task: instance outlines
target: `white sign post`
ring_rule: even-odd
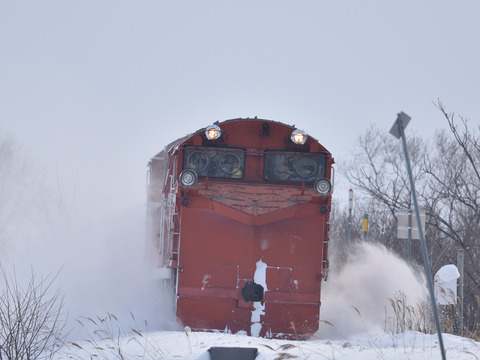
[[[416,217],[412,216],[412,209],[401,209],[397,211],[398,228],[397,229],[397,239],[407,239],[407,254],[408,264],[411,265],[411,239],[420,240],[419,230]],[[425,211],[420,211],[420,218],[422,229],[425,229],[425,219],[426,215]]]

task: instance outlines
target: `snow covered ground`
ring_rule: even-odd
[[[168,313],[166,304],[160,303],[154,312],[149,304],[154,297],[150,292],[143,292],[136,288],[142,282],[123,275],[119,276],[129,287],[128,294],[136,294],[127,304],[137,319],[134,324],[130,324],[124,310],[128,307],[119,307],[120,303],[125,301],[125,286],[106,287],[101,293],[102,285],[94,286],[88,293],[96,294],[103,299],[105,308],[124,318],[110,319],[94,330],[76,329],[70,344],[58,353],[56,359],[121,359],[120,351],[124,359],[140,359],[157,360],[162,359],[211,360],[207,350],[212,347],[253,347],[259,350],[258,360],[295,359],[411,359],[441,359],[437,335],[409,331],[394,335],[395,321],[389,299],[399,300],[399,294],[405,295],[403,300],[414,306],[426,298],[426,289],[424,280],[419,271],[410,267],[400,258],[383,247],[372,244],[361,244],[353,250],[347,264],[338,270],[332,270],[328,280],[322,284],[322,298],[320,330],[308,341],[275,340],[220,333],[186,332],[176,323],[174,315]],[[444,334],[443,339],[448,359],[480,359],[480,343],[470,339]],[[146,332],[140,325],[147,318],[150,330]],[[111,291],[115,296],[105,296],[105,290]],[[129,272],[138,274],[132,267]],[[109,340],[99,341],[106,336]]]
[[[427,359],[441,359],[441,355],[436,334],[430,335],[417,332],[406,332],[401,334],[391,335],[381,332],[370,333],[366,332],[340,339],[313,338],[307,341],[272,340],[261,338],[255,338],[244,335],[236,335],[216,333],[206,333],[171,331],[153,333],[147,336],[141,336],[134,334],[123,338],[118,342],[107,341],[99,344],[104,351],[93,348],[92,344],[82,341],[63,349],[55,359],[90,359],[92,354],[97,354],[99,359],[119,359],[117,351],[121,347],[124,357],[130,359],[161,359],[210,360],[208,349],[212,347],[257,347],[259,354],[255,360],[296,359],[352,359],[359,360],[382,359],[420,360]],[[480,342],[475,342],[470,339],[444,334],[443,338],[446,351],[447,359],[467,360],[480,359]]]

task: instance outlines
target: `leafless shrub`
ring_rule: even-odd
[[[15,271],[10,276],[0,264],[2,276],[0,280],[4,283],[0,298],[0,360],[26,359],[30,360],[41,359],[51,359],[65,342],[67,335],[65,331],[67,316],[63,311],[64,299],[62,291],[53,289],[53,284],[57,275],[37,279],[33,271],[26,287],[22,287],[17,278]]]

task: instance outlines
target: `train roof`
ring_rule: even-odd
[[[192,133],[182,137],[172,142],[165,146],[163,150],[158,153],[154,158],[160,157],[164,156],[165,153],[169,153],[172,149],[180,145],[195,136],[204,133],[208,126],[206,126]],[[227,124],[235,122],[244,121],[261,122],[265,123],[274,124],[290,128],[292,131],[296,129],[295,125],[289,125],[278,121],[266,119],[260,119],[256,117],[254,118],[236,118],[223,121],[222,122],[218,121],[214,122],[213,125],[221,126],[223,124]],[[313,141],[318,143],[318,140],[307,133],[308,137]],[[328,150],[321,146],[324,152],[331,154]]]

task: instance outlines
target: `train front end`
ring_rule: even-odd
[[[157,272],[172,288],[177,316],[184,325],[198,331],[225,331],[274,338],[307,338],[318,330],[320,305],[321,283],[328,271],[328,224],[331,201],[332,156],[318,141],[291,126],[269,120],[251,119],[235,119],[210,126],[173,143],[150,161],[149,195],[150,237],[156,249]]]

